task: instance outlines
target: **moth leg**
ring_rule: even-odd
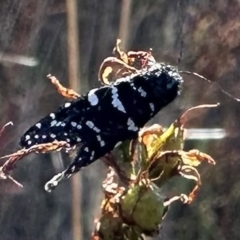
[[[94,161],[99,158],[103,155],[105,151],[102,151],[102,149],[99,149],[98,153],[94,153],[96,152],[92,149],[95,149],[94,146],[90,147],[88,145],[84,144],[79,151],[76,157],[72,163],[67,167],[67,169],[60,173],[56,175],[49,181],[45,184],[45,190],[49,192],[51,192],[59,183],[61,181],[64,179],[71,177],[73,174],[78,172],[81,168],[86,166],[90,164]]]
[[[47,74],[48,79],[50,79],[52,83],[56,88],[59,93],[64,97],[70,99],[76,99],[80,98],[80,95],[73,90],[68,88],[63,87],[60,83],[58,79],[54,76],[53,77],[50,73],[48,76]]]
[[[66,171],[64,171],[60,173],[55,175],[54,177],[45,184],[44,188],[47,192],[51,192],[59,183],[64,177],[64,172]]]

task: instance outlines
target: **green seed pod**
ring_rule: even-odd
[[[109,213],[104,215],[99,219],[99,221],[97,225],[97,229],[96,229],[101,239],[106,240],[119,239],[123,239],[121,232],[121,227],[122,223],[121,218],[117,217],[113,217],[112,214]]]
[[[121,203],[122,213],[123,216],[126,221],[136,225],[140,227],[144,231],[157,231],[158,227],[162,220],[164,208],[163,201],[153,190],[146,186],[135,186],[129,190],[124,198]]]

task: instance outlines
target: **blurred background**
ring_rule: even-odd
[[[227,91],[240,98],[240,13],[240,0],[150,0],[146,1],[132,0],[86,0],[5,0],[0,3],[0,126],[11,120],[15,126],[7,128],[0,138],[0,155],[11,153],[19,148],[18,143],[21,135],[35,122],[58,107],[64,100],[57,92],[46,77],[48,73],[55,75],[63,85],[72,87],[82,93],[100,85],[97,79],[97,73],[102,60],[111,54],[117,38],[121,37],[124,50],[147,50],[153,47],[153,54],[158,61],[177,66],[181,70],[194,71],[220,84]],[[164,222],[160,236],[155,239],[174,240],[189,240],[240,239],[239,199],[240,195],[240,134],[240,104],[232,100],[219,91],[214,84],[210,84],[192,76],[184,76],[185,81],[182,95],[162,111],[151,121],[168,127],[187,108],[200,104],[222,102],[220,107],[206,111],[197,111],[185,127],[192,128],[207,128],[210,133],[212,128],[219,128],[226,133],[224,138],[212,139],[211,135],[205,134],[205,139],[193,139],[186,141],[186,149],[198,149],[211,155],[217,162],[216,166],[203,165],[200,169],[203,184],[196,200],[190,205],[174,204]],[[14,176],[25,188],[19,188],[10,181],[0,181],[0,240],[65,240],[90,239],[94,218],[98,216],[101,199],[101,183],[105,176],[106,169],[102,162],[98,161],[82,171],[73,178],[60,184],[56,190],[50,194],[44,191],[44,183],[69,164],[70,159],[66,154],[55,153],[42,155],[33,154],[25,158],[14,171]],[[190,190],[192,183],[184,180],[176,179],[170,187],[173,192]]]

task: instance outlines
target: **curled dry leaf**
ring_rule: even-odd
[[[202,161],[206,161],[210,164],[214,165],[216,164],[213,158],[209,155],[205,153],[199,151],[199,150],[194,149],[187,152],[182,152],[181,158],[184,164],[189,165],[195,167],[199,165]]]
[[[121,50],[120,46],[121,40],[117,38],[116,45],[113,50],[113,54],[119,59],[130,66],[135,67],[135,68],[140,70],[146,66],[150,63],[155,63],[156,61],[153,56],[152,53],[152,49],[150,48],[148,52],[144,51],[128,51],[126,54],[125,52]]]
[[[179,123],[180,121],[181,125],[184,125],[190,118],[189,114],[194,110],[196,110],[208,108],[214,108],[219,106],[220,104],[221,103],[217,103],[215,104],[206,104],[200,105],[190,108],[183,113],[179,120]],[[199,112],[195,113],[198,114],[199,114]]]
[[[7,178],[9,179],[18,186],[21,187],[23,187],[22,184],[21,184],[8,174],[4,173],[3,168],[3,166],[1,166],[0,169],[0,179],[7,179]],[[11,122],[6,123],[1,129],[0,132],[0,137],[7,126],[11,126],[14,124]]]
[[[99,81],[105,85],[109,85],[113,78],[113,81],[117,78],[128,75],[132,73],[136,73],[137,71],[137,69],[128,65],[128,64],[119,59],[118,59],[115,57],[107,57],[102,63],[99,70],[98,77]]]
[[[197,150],[192,150],[188,152],[180,150],[176,150],[174,151],[165,151],[158,155],[159,156],[153,160],[155,161],[150,162],[147,171],[150,179],[156,183],[159,187],[166,183],[168,180],[174,176],[180,175],[184,178],[194,180],[196,184],[193,190],[188,196],[188,203],[191,203],[196,195],[197,190],[201,184],[201,179],[200,175],[195,167],[197,167],[202,161],[206,161],[211,164],[215,164],[215,161],[208,155]]]
[[[157,133],[156,131],[152,131],[152,129],[147,128],[143,129],[143,131],[140,136],[140,142],[143,142],[146,147],[148,154],[148,161],[152,161],[162,150],[181,150],[183,147],[183,131],[182,126],[178,124],[179,122],[177,121],[172,124],[171,124],[169,128],[164,131],[160,131],[160,129]]]
[[[55,142],[45,144],[41,144],[35,145],[28,149],[22,149],[12,154],[1,157],[2,158],[8,158],[8,159],[4,164],[4,165],[0,167],[0,178],[4,179],[9,178],[10,178],[10,176],[17,163],[25,156],[29,154],[34,152],[37,153],[45,153],[53,151],[58,151],[62,149],[63,148],[68,148],[69,146],[69,144],[67,142],[63,141],[53,141]]]
[[[152,51],[150,50],[149,52],[143,51],[136,51],[138,52],[131,51],[126,53],[120,49],[120,45],[121,41],[122,40],[118,39],[114,48],[113,51],[114,56],[106,58],[102,63],[99,69],[98,76],[99,81],[105,85],[108,85],[113,81],[118,78],[130,75],[136,73],[143,68],[149,64],[149,62],[155,63],[155,59],[152,55]]]
[[[163,127],[158,124],[153,124],[153,125],[149,127],[145,127],[142,129],[140,131],[138,135],[138,141],[142,143],[147,146],[153,143],[159,136],[163,134]]]
[[[113,54],[114,56],[122,61],[127,64],[130,65],[129,63],[129,59],[127,53],[125,53],[125,52],[121,50],[120,46],[121,42],[121,39],[117,39],[116,42],[116,44],[114,48],[113,49]]]
[[[50,74],[48,74],[47,77],[51,80],[52,84],[56,87],[57,91],[64,97],[70,99],[76,99],[80,98],[80,95],[73,90],[65,87],[61,85],[61,84],[58,79],[54,76],[53,76]]]
[[[188,202],[188,204],[192,203],[192,202],[196,196],[198,190],[201,184],[201,179],[200,175],[197,170],[196,168],[189,166],[181,166],[179,169],[178,173],[183,177],[187,179],[194,180],[196,183],[193,189],[188,196],[187,204]]]
[[[0,137],[7,126],[12,126],[13,124],[13,122],[9,121],[11,122],[6,123],[0,130]]]

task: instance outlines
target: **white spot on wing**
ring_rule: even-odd
[[[55,119],[55,114],[53,113],[52,112],[49,116],[53,119]]]
[[[142,97],[146,97],[147,95],[146,91],[143,90],[141,86],[138,90],[138,93],[139,91]]]
[[[26,135],[25,138],[26,141],[30,139],[30,136],[28,135]]]
[[[116,94],[118,91],[118,90],[116,87],[112,87],[112,94]]]
[[[155,109],[155,108],[153,103],[148,104],[150,105],[150,108],[153,113]]]
[[[77,125],[77,129],[81,129],[83,127],[81,125]]]
[[[37,139],[39,138],[39,135],[37,135],[33,136]]]
[[[37,122],[36,127],[40,129],[41,127],[41,123],[38,123]]]
[[[54,134],[50,134],[51,139],[52,138],[55,138],[57,136]]]
[[[97,140],[100,141],[101,141],[101,136],[99,135],[97,135]]]
[[[91,121],[87,121],[86,124],[88,126],[91,128],[95,127],[94,126],[94,123]]]
[[[101,148],[102,147],[105,146],[105,142],[102,140],[100,143]]]
[[[30,140],[26,143],[29,145],[33,142]]]
[[[94,127],[93,130],[98,133],[100,132],[100,129],[96,127]]]
[[[137,127],[131,118],[128,118],[127,124],[128,126],[128,130],[134,131],[138,131],[138,127]]]
[[[112,103],[114,107],[118,109],[118,110],[123,112],[126,113],[126,111],[121,101],[119,100],[117,92],[118,90],[116,87],[112,87],[112,96],[113,100]]]
[[[99,100],[96,94],[95,93],[97,90],[97,88],[90,90],[88,94],[88,100],[92,106],[94,106],[98,104]]]
[[[54,119],[51,123],[51,127],[56,125],[57,123],[56,119],[55,121]]]
[[[48,137],[46,135],[42,135],[42,138],[45,139]]]
[[[71,125],[74,127],[78,126],[77,125],[77,123],[75,122],[71,122]]]
[[[135,91],[136,89],[136,88],[133,82],[131,82],[130,85]]]
[[[91,154],[90,160],[92,161],[94,159],[95,151],[92,151]]]
[[[121,102],[118,98],[114,98],[113,96],[113,100],[112,103],[114,107],[118,109],[118,110],[123,112],[126,113],[125,109],[122,104]]]
[[[72,105],[70,104],[72,103],[66,102],[68,103],[65,103],[64,107],[67,108]]]
[[[56,126],[59,126],[63,123],[61,121],[57,123]]]

